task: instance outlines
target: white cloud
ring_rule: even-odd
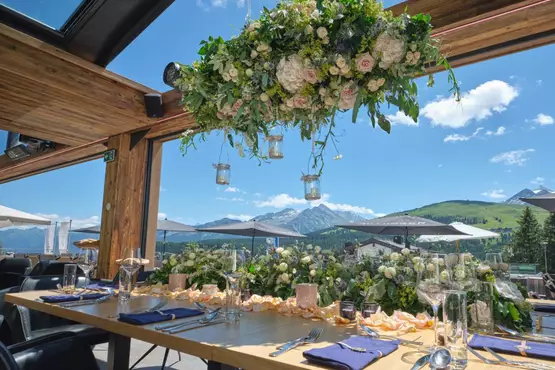
[[[547,115],[542,113],[539,114],[535,117],[537,118],[532,119],[531,122],[542,125],[550,125],[554,123],[555,121],[552,116]]]
[[[387,215],[386,213],[375,213],[374,216],[376,218],[383,217]]]
[[[196,5],[200,8],[205,11],[209,11],[212,8],[226,8],[227,6],[228,0],[196,0]],[[244,7],[245,3],[245,0],[236,0],[235,2],[237,7],[240,8]],[[209,4],[205,3],[207,2],[211,3]]]
[[[444,142],[455,142],[460,141],[462,142],[467,141],[477,136],[479,132],[484,128],[480,127],[476,129],[472,135],[468,136],[457,134],[451,134],[444,138]]]
[[[442,168],[443,166],[443,164],[438,164],[437,168]]]
[[[210,6],[206,4],[205,4],[203,0],[196,0],[196,6],[205,11],[209,11],[210,10]]]
[[[167,214],[162,212],[159,212],[158,215],[158,219],[165,219],[167,218]]]
[[[500,199],[505,198],[508,196],[505,194],[503,189],[498,189],[496,190],[491,190],[480,194],[483,196],[494,199]]]
[[[406,115],[403,112],[399,111],[394,115],[388,115],[386,116],[389,121],[390,121],[392,125],[401,125],[414,126],[418,126],[419,124],[420,123],[416,122],[410,117]]]
[[[538,79],[540,80],[536,80],[536,86],[539,87],[542,85],[543,81],[544,80]]]
[[[544,183],[545,182],[545,178],[539,176],[534,179],[530,181],[530,183],[536,185],[540,185]]]
[[[309,205],[313,207],[323,204],[334,211],[346,211],[356,213],[358,214],[373,215],[374,211],[369,208],[354,205],[329,202],[330,195],[326,193],[322,194],[322,198],[320,200],[309,202],[303,198],[297,198],[284,193],[269,197],[266,201],[254,201],[253,203],[258,207],[267,207],[282,208],[294,206]]]
[[[61,216],[57,214],[50,214],[36,213],[35,215],[51,220],[53,222],[67,222],[71,221],[71,228],[76,229],[95,226],[100,224],[100,216],[93,216],[81,219],[77,219],[66,216]]]
[[[233,214],[229,214],[225,216],[225,217],[242,221],[246,221],[251,220],[254,216],[242,214],[237,214],[239,215]]]
[[[463,94],[460,102],[456,102],[452,97],[438,100],[429,103],[420,111],[423,115],[431,120],[432,125],[454,128],[459,128],[463,127],[473,120],[479,121],[487,118],[495,112],[499,113],[505,110],[510,103],[518,96],[518,92],[516,88],[503,81],[493,80],[485,83]]]
[[[235,202],[241,202],[245,201],[245,199],[238,197],[227,198],[223,197],[216,197],[216,200],[228,201]]]
[[[241,192],[239,191],[241,190],[236,187],[227,187],[225,190],[225,192]]]
[[[211,0],[212,6],[215,7],[226,7],[227,3],[227,0]]]
[[[237,7],[239,8],[243,8],[245,5],[245,0],[237,0],[236,3]]]
[[[499,126],[496,131],[488,131],[487,130],[486,135],[491,136],[501,136],[505,134],[506,132],[506,128],[502,126]]]
[[[529,153],[532,153],[536,150],[532,149],[526,149],[522,150],[518,150],[501,153],[491,158],[489,162],[496,163],[502,163],[506,165],[517,165],[522,166],[529,159],[528,156]]]

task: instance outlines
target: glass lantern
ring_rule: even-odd
[[[215,166],[217,171],[216,174],[216,183],[219,185],[229,185],[230,183],[230,164],[219,163]]]
[[[283,136],[281,135],[271,135],[273,136],[269,136],[265,139],[268,141],[269,147],[269,158],[274,159],[281,159],[284,157],[283,150]]]
[[[319,200],[321,197],[319,175],[304,175],[301,179],[304,183],[304,189],[305,199],[311,201],[315,200]]]

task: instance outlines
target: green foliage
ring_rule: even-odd
[[[371,123],[389,133],[392,124],[382,110],[383,105],[393,106],[416,122],[420,111],[417,99],[418,93],[414,76],[426,73],[426,67],[434,64],[446,69],[451,92],[459,99],[461,90],[445,56],[441,55],[439,41],[432,37],[431,17],[423,14],[411,16],[404,14],[395,17],[376,0],[322,0],[317,3],[307,0],[279,1],[275,9],[264,9],[259,19],[247,24],[239,35],[229,40],[211,37],[201,42],[200,59],[191,65],[182,65],[176,85],[183,93],[183,103],[194,116],[200,128],[198,138],[203,141],[209,131],[223,129],[237,135],[241,146],[244,141],[252,156],[262,160],[266,159],[260,148],[259,135],[267,135],[272,128],[278,126],[299,128],[303,140],[309,140],[314,136],[326,136],[314,157],[313,168],[320,173],[323,167],[324,151],[329,140],[336,144],[333,118],[336,112],[353,109],[352,122],[356,122],[361,108],[365,107]],[[188,133],[181,138],[183,152],[195,145],[195,133]]]
[[[542,240],[545,246],[546,250],[547,258],[547,269],[546,273],[555,271],[555,214],[550,212],[550,215],[545,219],[542,236]]]
[[[519,225],[518,229],[514,231],[512,238],[511,251],[511,260],[516,263],[532,263],[539,264],[543,266],[545,262],[543,250],[541,243],[542,234],[540,225],[529,207],[526,207],[522,213],[521,217],[517,222]]]

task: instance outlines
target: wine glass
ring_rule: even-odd
[[[244,268],[246,261],[246,256],[244,250],[224,250],[221,257],[222,271],[226,280],[226,317],[228,321],[239,321],[241,301],[241,284],[242,271]]]
[[[90,279],[90,272],[95,269],[97,265],[98,253],[97,249],[91,248],[82,248],[78,254],[77,259],[77,264],[85,274],[86,279]]]
[[[141,252],[140,248],[134,247],[128,247],[124,249],[120,265],[120,270],[119,291],[118,296],[119,300],[123,302],[128,300],[133,289],[133,275],[140,269],[141,265]]]
[[[448,271],[444,270],[445,262],[438,254],[429,254],[424,260],[424,267],[423,271],[419,271],[417,277],[417,294],[420,300],[424,303],[430,304],[432,306],[434,318],[434,346],[438,345],[437,331],[438,323],[438,310],[444,298],[445,285],[449,280],[449,276]]]

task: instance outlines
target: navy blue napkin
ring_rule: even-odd
[[[367,349],[367,353],[358,353],[343,347],[337,343],[327,347],[309,350],[304,352],[303,356],[307,359],[309,363],[320,365],[334,369],[347,370],[361,370],[365,368],[374,361],[391,353],[397,349],[399,345],[399,341],[388,341],[376,339],[365,336],[356,336],[342,341],[352,347],[361,347]]]
[[[135,325],[143,325],[178,319],[182,318],[196,316],[201,315],[204,313],[198,310],[183,308],[176,308],[174,309],[169,309],[152,312],[141,313],[135,314],[120,314],[118,320],[127,323]]]
[[[555,359],[555,345],[553,344],[528,341],[523,341],[484,336],[477,334],[475,334],[470,341],[468,345],[472,348],[478,349],[482,349],[485,347],[489,348],[496,352],[508,354],[524,355],[528,357],[546,359]]]
[[[104,296],[104,293],[92,293],[90,294],[85,294],[79,295],[75,294],[71,295],[60,295],[44,296],[40,296],[40,299],[46,303],[59,303],[75,301],[86,300],[91,300],[98,299]]]

